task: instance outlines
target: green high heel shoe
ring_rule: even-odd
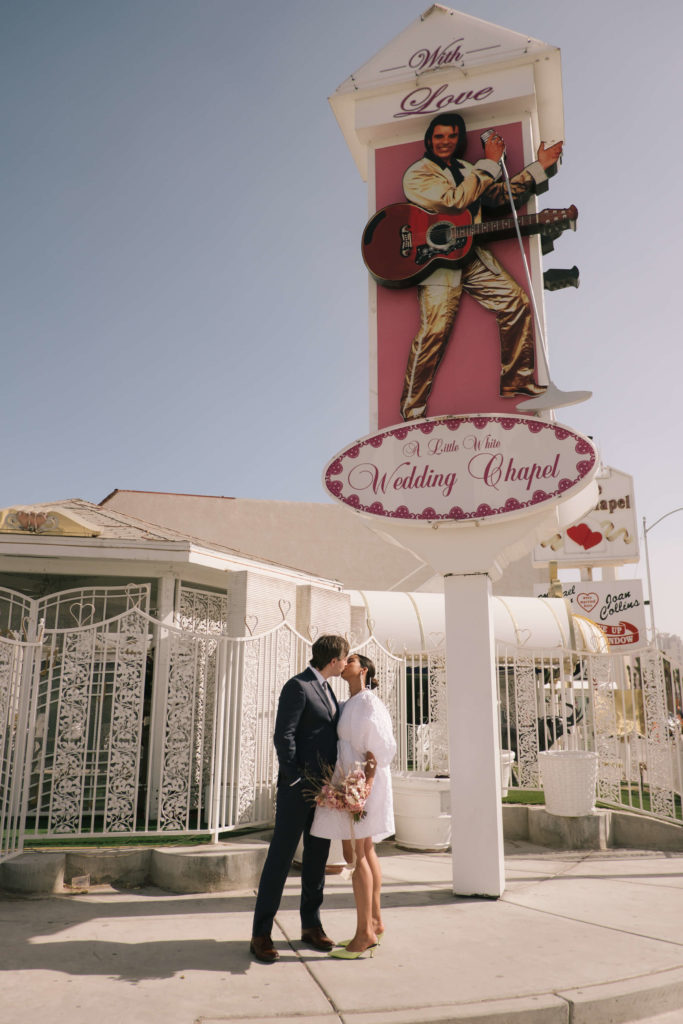
[[[329,957],[346,960],[355,960],[364,957],[365,954],[369,952],[371,959],[374,955],[374,952],[378,945],[377,943],[368,947],[364,950],[358,951],[351,951],[345,948],[334,949],[328,953]],[[347,940],[349,943],[351,940]]]
[[[344,940],[338,943],[337,942],[337,946],[342,947],[347,947],[352,940],[348,939],[349,940]],[[384,935],[384,931],[377,933],[377,946],[381,945],[382,939]]]

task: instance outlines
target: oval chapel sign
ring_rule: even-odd
[[[474,415],[438,417],[387,429],[360,440],[333,458],[324,471],[324,487],[333,497],[361,513],[415,522],[489,520],[502,516],[519,515],[546,502],[561,502],[586,486],[598,470],[597,450],[588,438],[564,426],[521,415]]]

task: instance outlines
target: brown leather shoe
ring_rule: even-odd
[[[335,943],[326,935],[321,927],[316,927],[302,930],[301,941],[322,952],[329,952],[335,947]]]
[[[275,963],[279,958],[279,953],[275,949],[270,935],[264,936],[253,936],[250,943],[250,952],[259,961],[265,963]]]

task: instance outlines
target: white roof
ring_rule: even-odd
[[[607,649],[606,639],[599,627],[585,619],[571,615],[569,602],[562,598],[538,598],[493,596],[494,634],[497,642],[512,646],[522,646],[532,650],[566,648],[595,651]],[[394,651],[418,652],[442,647],[444,642],[445,619],[443,594],[364,591],[350,591],[352,607],[364,607],[366,614],[366,629],[369,620],[374,635],[380,643]],[[369,628],[366,635],[358,639],[361,643],[369,634]]]

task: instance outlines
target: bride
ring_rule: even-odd
[[[380,897],[382,876],[379,861],[373,843],[394,834],[394,824],[391,779],[389,766],[396,750],[389,713],[374,691],[377,686],[375,666],[367,657],[352,653],[342,674],[348,685],[350,696],[343,706],[337,727],[338,741],[336,774],[344,777],[359,764],[364,767],[370,790],[365,806],[365,816],[359,821],[354,823],[349,812],[321,806],[316,809],[311,834],[319,837],[342,840],[346,862],[355,862],[352,881],[357,913],[356,932],[343,948],[331,951],[330,956],[342,959],[358,959],[367,949],[374,950],[384,931],[380,905]]]

